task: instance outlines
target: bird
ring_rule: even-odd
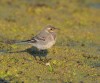
[[[51,25],[48,25],[46,26],[38,33],[33,37],[27,40],[21,41],[7,41],[7,43],[12,44],[10,43],[15,44],[30,44],[34,47],[36,47],[39,51],[43,51],[43,53],[45,49],[46,50],[50,48],[56,43],[57,35],[57,30],[59,30],[59,28],[57,28]]]
[[[40,31],[37,35],[28,40],[22,41],[17,43],[26,43],[30,44],[35,47],[39,50],[43,50],[51,48],[56,42],[57,36],[56,31],[59,30],[59,29],[51,25],[48,25]]]
[[[51,25],[48,25],[42,29],[39,33],[30,39],[28,40],[22,41],[19,43],[26,43],[30,44],[35,47],[40,51],[44,52],[44,50],[46,50],[52,47],[56,42],[57,37],[57,33],[56,33],[58,29],[59,31],[59,29]],[[46,55],[45,58],[46,60]],[[41,61],[41,56],[40,59]],[[36,57],[35,58],[36,60]]]

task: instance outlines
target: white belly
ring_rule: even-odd
[[[44,45],[40,44],[39,44],[32,45],[39,49],[42,50],[47,49],[51,47],[55,44],[55,41],[52,41]]]

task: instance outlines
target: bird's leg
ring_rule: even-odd
[[[39,58],[41,62],[42,60],[41,56],[40,55]]]
[[[37,60],[36,56],[34,56],[34,59]]]
[[[47,60],[47,57],[45,55],[45,60]]]

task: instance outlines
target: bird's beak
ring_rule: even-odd
[[[61,30],[59,28],[55,28],[55,30]]]

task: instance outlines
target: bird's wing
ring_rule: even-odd
[[[30,38],[32,39],[21,41],[16,41],[15,44],[25,44],[32,43],[36,43],[38,41],[34,38]]]
[[[36,37],[32,37],[31,39],[25,41],[21,41],[23,42],[34,43],[35,43],[39,41],[45,41],[46,38],[43,36],[34,36]]]
[[[33,38],[36,39],[38,41],[46,41],[47,37],[48,37],[48,33],[43,31],[42,31]]]
[[[21,42],[33,43],[36,43],[37,41],[34,37],[28,40],[22,41]]]
[[[45,41],[46,39],[46,37],[42,36],[37,36],[34,38],[38,41]]]
[[[45,37],[41,36],[34,36],[36,37],[32,37],[31,39],[23,41],[18,41],[15,43],[19,44],[32,43],[37,43],[39,41],[40,42],[41,41],[45,41]]]

